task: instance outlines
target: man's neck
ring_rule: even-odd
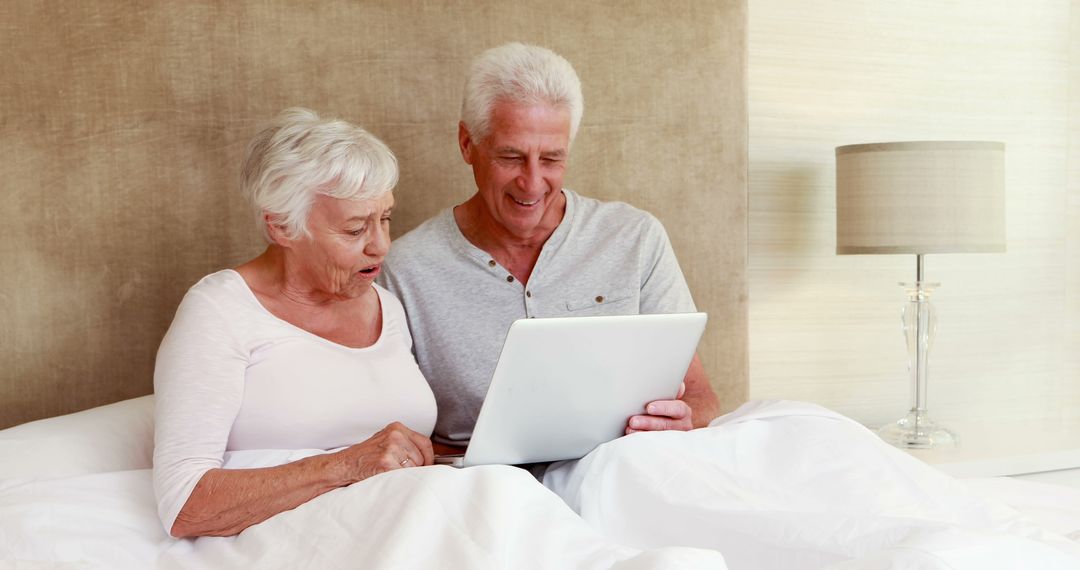
[[[499,264],[508,269],[513,276],[523,283],[527,283],[538,259],[543,246],[555,231],[565,214],[566,202],[565,196],[560,192],[557,208],[532,232],[526,236],[515,235],[493,219],[479,195],[475,195],[467,201],[453,209],[453,215],[459,229],[465,238],[475,246],[491,255]]]

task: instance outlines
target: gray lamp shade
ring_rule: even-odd
[[[911,254],[1005,252],[1004,144],[999,142],[964,141],[914,141],[850,145],[836,147],[837,254]]]

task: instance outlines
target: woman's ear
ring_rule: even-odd
[[[280,223],[280,219],[275,215],[268,212],[264,212],[263,217],[263,221],[266,225],[268,235],[274,244],[281,246],[288,246],[293,241],[289,237],[284,225]]]

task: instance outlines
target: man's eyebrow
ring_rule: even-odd
[[[510,155],[519,156],[528,154],[529,153],[516,148],[508,146],[503,146],[495,149],[496,154],[503,155]],[[557,150],[542,151],[539,156],[546,158],[564,158],[567,154],[566,149],[555,149]]]

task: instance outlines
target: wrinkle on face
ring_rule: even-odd
[[[390,242],[389,224],[394,202],[393,194],[389,192],[378,198],[366,200],[339,199],[324,195],[317,196],[309,214],[307,225],[309,235],[289,243],[294,263],[290,263],[292,275],[287,276],[286,281],[292,291],[285,291],[289,296],[302,298],[314,302],[353,299],[369,291],[377,273],[365,274],[362,270],[380,266],[388,251]]]
[[[561,193],[569,150],[570,114],[567,108],[544,104],[522,105],[509,102],[500,102],[493,106],[489,134],[483,141],[467,141],[466,161],[472,166],[487,225],[493,232],[505,234],[509,238],[521,240],[545,240],[561,220],[563,203]]]

